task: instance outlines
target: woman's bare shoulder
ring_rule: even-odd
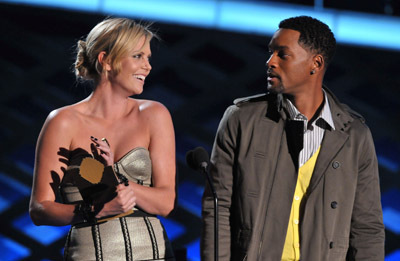
[[[142,99],[141,100],[137,99],[136,101],[138,104],[139,111],[142,113],[162,113],[160,114],[167,113],[169,116],[169,112],[167,108],[161,103],[157,101],[150,100],[146,100]]]
[[[78,104],[73,104],[56,109],[50,112],[46,119],[45,126],[51,127],[53,129],[67,131],[69,131],[79,126],[80,116],[79,110],[78,108]]]
[[[167,127],[167,126],[171,125],[172,121],[171,115],[169,111],[166,106],[165,106],[161,103],[157,101],[147,100],[140,100],[139,102],[138,100],[139,107],[139,111],[141,115],[145,120],[151,127],[151,129],[157,129],[161,126]]]

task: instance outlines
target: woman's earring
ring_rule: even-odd
[[[309,73],[312,75],[315,74],[315,70],[313,70]]]

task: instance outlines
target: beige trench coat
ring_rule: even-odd
[[[245,260],[276,261],[281,259],[297,177],[296,168],[289,154],[285,128],[285,114],[279,107],[276,95],[266,94],[237,100],[226,111],[219,125],[211,156],[210,173],[219,198],[219,260]],[[300,238],[301,260],[312,261],[347,260],[367,260],[384,260],[384,229],[381,210],[378,165],[371,133],[360,116],[338,101],[330,91],[326,89],[334,123],[336,130],[326,130],[312,178],[301,208]],[[207,184],[203,198],[203,230],[201,240],[201,260],[214,260],[213,199]]]

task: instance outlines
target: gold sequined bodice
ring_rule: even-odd
[[[151,186],[151,181],[152,165],[150,157],[149,152],[146,148],[138,147],[131,150],[118,161],[114,165],[114,169],[125,176],[130,180],[137,183],[142,184],[146,186]]]

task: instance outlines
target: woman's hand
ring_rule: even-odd
[[[116,215],[127,212],[128,211],[133,209],[136,204],[136,197],[132,186],[126,186],[123,184],[121,184],[116,187],[116,192],[117,194],[115,198],[114,198],[110,201],[104,204],[103,208],[102,208],[96,216],[96,218],[99,218],[112,215]]]
[[[113,166],[114,162],[114,155],[109,146],[108,141],[104,138],[103,137],[100,141],[98,138],[91,136],[91,142],[92,140],[91,148],[94,158],[99,160],[100,158],[101,162],[103,162],[105,166]]]

